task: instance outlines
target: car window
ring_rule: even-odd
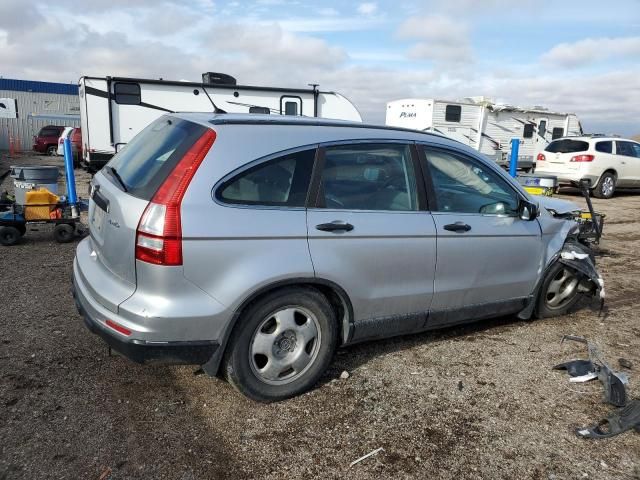
[[[640,158],[640,144],[634,143],[630,143],[633,150],[634,154],[635,157]]]
[[[331,147],[326,147],[319,197],[319,206],[334,209],[403,211],[414,211],[418,209],[418,199],[416,187],[416,179],[409,146],[396,144],[357,144]]]
[[[636,155],[635,151],[633,147],[633,143],[625,141],[616,141],[616,153],[619,155],[634,157]]]
[[[425,153],[436,202],[434,211],[485,214],[517,215],[519,200],[515,191],[509,186],[507,181],[482,163],[465,156],[451,153],[436,149],[425,148]]]
[[[599,152],[608,153],[612,153],[612,141],[600,141],[595,144],[595,150]]]
[[[43,137],[60,136],[61,132],[61,130],[56,128],[44,128],[40,130],[39,135],[39,136]]]
[[[226,203],[248,205],[299,207],[305,207],[307,194],[315,157],[315,148],[303,151],[292,153],[259,164],[225,182],[218,190],[217,198]]]
[[[589,143],[585,141],[566,139],[560,139],[562,140],[552,141],[544,150],[553,153],[571,153],[587,151],[589,147]]]

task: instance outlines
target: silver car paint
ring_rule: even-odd
[[[331,279],[346,291],[352,302],[355,319],[441,307],[446,308],[490,298],[529,295],[546,261],[562,247],[571,222],[546,217],[530,222],[512,218],[479,216],[474,220],[481,244],[460,238],[442,241],[442,260],[434,271],[436,226],[449,220],[425,211],[398,215],[388,213],[242,207],[222,205],[212,200],[212,188],[223,178],[256,159],[299,147],[344,140],[400,140],[425,142],[424,134],[380,129],[309,126],[235,125],[211,125],[212,114],[180,114],[182,118],[208,126],[217,132],[217,139],[191,183],[182,204],[184,267],[155,266],[134,260],[135,229],[146,203],[122,192],[102,173],[94,179],[112,206],[109,219],[119,224],[120,231],[107,231],[102,238],[95,232],[79,244],[74,269],[81,303],[88,305],[104,319],[107,315],[133,331],[131,338],[157,341],[222,340],[233,325],[235,310],[255,292],[282,280],[305,278]],[[318,223],[340,219],[357,221],[358,235],[351,238],[309,230]],[[429,135],[429,144],[455,148],[479,159],[476,151],[443,137]],[[517,183],[495,167],[525,198],[531,199]],[[496,232],[520,235],[503,245],[504,238],[495,238]],[[461,291],[456,281],[466,285],[469,293]],[[440,281],[433,277],[441,272],[445,275]],[[109,222],[105,228],[118,228]],[[90,218],[95,207],[91,201]],[[433,297],[434,283],[438,294]],[[534,231],[541,228],[542,237]],[[95,250],[97,259],[90,259]]]

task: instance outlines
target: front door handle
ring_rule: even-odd
[[[471,230],[471,226],[460,221],[455,223],[446,225],[444,227],[445,230],[461,233],[470,231]]]
[[[316,225],[316,229],[318,230],[330,232],[337,231],[350,231],[354,229],[354,227],[352,224],[341,221],[332,221],[334,222],[320,224]]]

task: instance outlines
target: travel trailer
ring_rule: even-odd
[[[485,97],[473,97],[458,101],[452,101],[433,99],[404,99],[388,102],[386,112],[386,124],[418,130],[436,132],[472,147],[504,166],[508,165],[511,152],[511,138],[519,138],[518,168],[533,171],[538,154],[554,139],[565,136],[582,135],[582,128],[575,114],[552,112],[542,107],[524,108],[502,104],[497,104]]]
[[[145,127],[161,115],[172,112],[250,113],[305,116],[356,121],[362,121],[360,114],[354,105],[340,93],[320,91],[315,84],[307,89],[301,89],[237,85],[235,79],[228,75],[209,72],[204,74],[202,83],[118,77],[100,77],[82,76],[79,81],[80,112],[83,147],[83,163],[90,170],[98,170],[120,149]]]

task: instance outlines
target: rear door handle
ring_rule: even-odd
[[[467,232],[471,230],[471,226],[460,221],[455,223],[446,225],[444,227],[445,230],[452,231],[460,233],[465,232]]]
[[[340,221],[335,221],[333,222],[320,224],[316,225],[316,229],[318,230],[330,232],[337,231],[350,231],[354,229],[354,227],[352,224]]]

